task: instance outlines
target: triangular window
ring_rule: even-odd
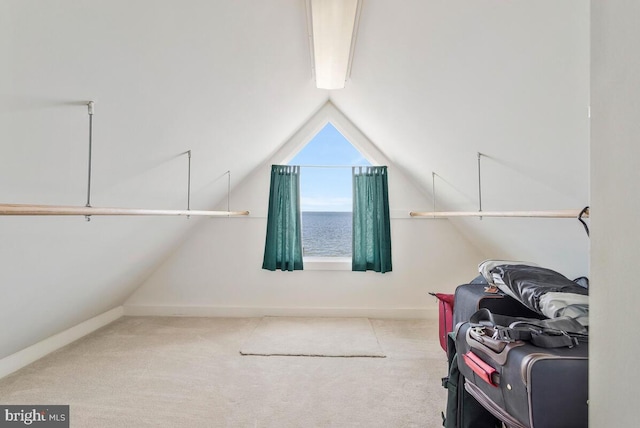
[[[303,253],[304,257],[333,257],[350,258],[352,250],[352,166],[366,166],[371,164],[331,123],[327,123],[288,164],[301,166],[300,184],[301,200]]]

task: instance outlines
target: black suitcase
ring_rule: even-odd
[[[449,363],[448,375],[442,379],[442,385],[448,391],[446,410],[442,414],[444,428],[501,428],[503,423],[486,409],[472,396],[464,389],[464,378],[460,372],[458,366],[458,362],[455,345],[455,337],[452,332],[447,335],[448,342],[447,349],[448,365]]]
[[[476,327],[467,322],[460,325],[455,332],[459,369],[465,379],[465,389],[484,407],[501,420],[510,428],[583,428],[588,426],[588,344],[571,339],[577,343],[572,347],[546,348],[535,346],[529,342],[520,340],[508,342],[491,339],[481,327]],[[559,335],[553,338],[565,339]]]
[[[474,313],[480,309],[485,308],[495,314],[541,319],[545,317],[531,310],[515,299],[499,291],[493,293],[485,291],[489,287],[488,284],[476,283],[471,283],[458,286],[455,291],[453,321],[453,326],[457,325],[461,322],[466,322]]]

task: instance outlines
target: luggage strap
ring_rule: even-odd
[[[536,346],[545,348],[572,347],[579,344],[577,338],[570,336],[566,331],[546,329],[544,330],[533,327],[509,327],[495,326],[492,338],[498,340],[508,342],[512,342],[520,340],[530,342]]]
[[[588,330],[573,318],[566,317],[544,320],[510,317],[492,314],[488,309],[484,308],[471,315],[470,324],[476,327],[488,327],[493,329],[492,339],[508,342],[512,342],[520,340],[530,342],[536,346],[545,348],[572,347],[579,344],[579,340],[585,342],[588,338]]]

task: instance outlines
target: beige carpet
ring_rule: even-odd
[[[437,323],[423,320],[390,320],[372,319],[371,324],[386,358],[330,358],[241,356],[238,351],[261,322],[260,318],[228,319],[218,318],[124,317],[112,324],[42,359],[12,375],[0,380],[0,402],[4,404],[70,404],[71,428],[165,427],[180,428],[322,428],[326,427],[367,428],[441,427],[440,412],[444,409],[446,393],[439,382],[446,369],[446,358],[438,343]]]
[[[243,355],[286,356],[356,357],[386,357],[381,349],[369,319],[365,318],[312,318],[290,317],[264,317],[239,352]]]

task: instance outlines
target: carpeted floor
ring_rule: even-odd
[[[280,356],[243,356],[238,352],[260,322],[260,318],[202,318],[124,317],[112,324],[64,348],[5,378],[0,380],[0,404],[70,404],[72,427],[249,427],[253,428],[344,427],[382,428],[419,427],[435,428],[441,426],[440,412],[444,409],[446,393],[439,382],[446,372],[446,358],[437,341],[437,323],[424,320],[390,320],[372,319],[371,324],[386,358],[335,358]]]
[[[258,325],[249,338],[243,345],[240,351],[242,355],[285,356],[353,357],[386,357],[382,351],[370,321],[366,318],[339,318],[263,317]]]

